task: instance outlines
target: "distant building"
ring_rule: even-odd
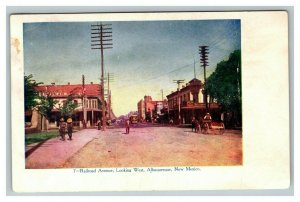
[[[169,112],[169,117],[173,119],[174,122],[178,124],[187,123],[191,123],[192,117],[195,116],[198,120],[201,116],[203,118],[206,112],[206,108],[204,100],[203,91],[202,93],[203,88],[203,84],[199,79],[194,78],[180,89],[176,89],[178,90],[167,95],[168,100]],[[208,97],[208,110],[211,114],[213,118],[218,119],[220,115],[220,105],[215,102]]]
[[[137,103],[138,113],[138,120],[145,120],[145,107],[144,100],[142,99]]]
[[[145,94],[144,99],[142,99],[140,100],[137,105],[138,107],[138,116],[139,120],[145,120],[150,122],[158,115],[163,115],[163,109],[166,109],[168,105],[167,100],[161,101],[154,101],[151,96],[146,96]]]

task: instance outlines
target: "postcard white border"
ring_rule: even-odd
[[[19,192],[104,191],[138,191],[161,190],[217,190],[240,189],[281,189],[289,187],[290,181],[289,124],[288,35],[288,20],[287,13],[282,11],[272,12],[198,12],[166,13],[80,14],[63,14],[19,15],[11,16],[11,40],[18,39],[20,43],[20,53],[18,54],[15,47],[11,45],[11,68],[12,76],[11,80],[12,102],[12,160],[13,190]],[[23,46],[23,22],[38,22],[107,21],[182,20],[199,20],[203,19],[241,19],[242,37],[242,65],[243,111],[243,166],[221,167],[200,167],[202,172],[182,173],[119,173],[95,175],[91,174],[78,175],[73,173],[71,169],[62,169],[32,170],[25,169],[24,149],[24,126],[19,123],[24,123],[23,108]]]

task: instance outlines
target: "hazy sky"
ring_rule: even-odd
[[[194,78],[194,58],[196,62],[196,77],[203,81],[203,70],[199,63],[198,45],[209,45],[209,66],[207,70],[207,75],[214,71],[217,63],[227,58],[232,51],[241,48],[240,20],[202,20],[200,21],[151,21],[111,22],[113,31],[113,49],[105,50],[104,56],[105,64],[105,71],[114,74],[114,80],[111,84],[113,110],[117,116],[137,110],[137,103],[145,95],[150,95],[154,99],[161,99],[160,89],[164,89],[164,96],[177,89],[177,85],[172,81],[176,79],[183,79],[187,82]],[[101,75],[100,58],[100,50],[92,50],[90,40],[90,30],[92,22],[61,22],[57,23],[24,23],[24,55],[25,75],[32,74],[36,80],[49,84],[53,81],[57,84],[66,84],[70,82],[74,84],[81,83],[81,75],[84,74],[86,78],[86,83],[92,82],[99,83]]]

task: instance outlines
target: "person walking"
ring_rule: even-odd
[[[98,119],[97,124],[97,129],[100,130],[101,130],[101,123],[100,119]]]
[[[83,123],[83,128],[86,129],[87,127],[86,120],[84,118]]]
[[[196,133],[196,121],[195,117],[193,117],[191,122],[192,126],[192,133],[194,130],[194,128]]]
[[[64,122],[64,118],[61,118],[60,120],[59,131],[61,138],[61,140],[65,141],[65,137],[67,125],[65,121]]]
[[[72,118],[68,118],[67,121],[67,130],[69,138],[69,140],[72,140],[72,136],[73,128]]]
[[[129,134],[130,130],[130,122],[128,118],[125,122],[126,132],[126,134]]]

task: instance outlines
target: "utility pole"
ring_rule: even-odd
[[[177,83],[177,87],[178,91],[180,89],[180,85],[182,82],[183,84],[185,80],[173,80],[173,83]]]
[[[203,67],[204,71],[204,87],[206,84],[206,67],[209,66],[208,63],[208,46],[199,46],[200,62],[201,67]],[[205,86],[204,88],[204,100],[207,113],[208,111],[208,107],[207,96],[207,92]]]
[[[181,103],[179,91],[180,89],[180,85],[182,82],[183,84],[185,80],[173,80],[173,83],[177,83],[178,87],[177,88],[178,104],[178,115],[179,125],[181,122],[181,117],[180,112],[181,108],[180,103]]]
[[[82,75],[82,107],[83,117],[83,121],[84,119],[86,123],[87,120],[85,107],[85,98],[86,100],[85,93],[86,89],[85,88],[85,77],[86,76]]]
[[[162,97],[162,101],[164,101],[163,96],[164,98],[163,93],[163,89],[161,89]]]
[[[111,24],[105,24],[99,23],[101,24],[97,24],[91,25],[91,48],[94,49],[100,49],[101,53],[101,86],[100,99],[102,103],[102,116],[103,130],[107,129],[106,128],[106,112],[105,114],[106,108],[105,104],[104,91],[104,49],[111,49],[113,44],[111,43],[112,39],[112,31]]]
[[[196,73],[195,62],[195,58],[193,58],[194,60],[194,78],[196,78]]]
[[[111,82],[115,81],[113,80],[114,78],[114,74],[108,72],[107,75],[107,87],[108,85],[107,92],[108,108],[108,114],[110,120],[111,118],[111,93],[110,86],[110,82]]]

